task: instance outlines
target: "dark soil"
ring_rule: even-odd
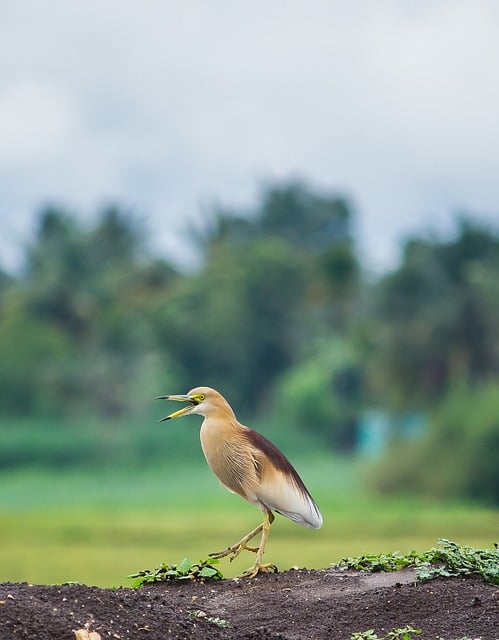
[[[103,639],[112,638],[117,640],[216,639],[252,640],[265,639],[308,639],[349,640],[353,632],[374,629],[381,637],[394,628],[410,625],[423,631],[419,638],[455,640],[465,637],[484,640],[499,640],[498,588],[486,583],[479,577],[440,579],[415,584],[415,575],[410,569],[388,574],[372,574],[332,569],[316,571],[297,570],[259,576],[253,580],[239,579],[205,583],[188,581],[162,583],[136,589],[122,588],[112,590],[80,585],[45,586],[7,583],[0,585],[0,640],[22,639],[39,640],[75,640],[74,630],[85,628],[99,633]]]

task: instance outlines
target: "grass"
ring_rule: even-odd
[[[255,508],[223,490],[201,459],[198,464],[113,471],[99,468],[91,472],[56,473],[47,471],[11,472],[0,477],[0,581],[25,581],[43,583],[82,582],[101,586],[130,585],[127,575],[146,568],[152,569],[162,563],[177,563],[187,556],[194,562],[238,539],[257,524],[260,516]],[[321,531],[309,531],[279,516],[275,522],[265,556],[283,570],[295,565],[316,568],[324,567],[345,557],[373,551],[387,553],[396,549],[406,553],[413,549],[424,550],[434,545],[442,537],[477,547],[490,547],[495,540],[498,528],[498,516],[492,509],[458,504],[440,504],[400,498],[387,500],[372,497],[359,490],[355,465],[322,457],[303,461],[296,464],[323,511],[325,523]],[[224,559],[219,566],[225,577],[237,576],[253,562],[253,556],[243,554],[232,563]]]

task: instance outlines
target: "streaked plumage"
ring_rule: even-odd
[[[209,387],[193,388],[187,395],[163,396],[159,398],[188,402],[189,405],[169,415],[166,420],[189,414],[198,414],[204,417],[200,432],[201,445],[208,464],[226,489],[237,494],[249,502],[258,506],[264,514],[264,522],[233,546],[221,552],[209,555],[216,558],[231,555],[231,561],[244,549],[257,552],[255,565],[243,575],[253,576],[262,571],[276,570],[275,566],[261,563],[270,526],[274,519],[273,512],[277,512],[303,526],[318,530],[322,525],[322,515],[295,469],[280,450],[259,433],[239,423],[231,407],[222,395]],[[257,535],[262,530],[262,539],[259,547],[248,547],[247,542]]]

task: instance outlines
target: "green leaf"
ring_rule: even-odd
[[[163,563],[153,571],[149,570],[140,571],[129,575],[128,578],[136,579],[133,583],[132,587],[138,587],[149,583],[160,582],[173,579],[182,580],[201,578],[199,579],[223,579],[223,573],[211,565],[219,561],[208,558],[197,563],[192,563],[186,556],[180,564],[170,564]]]
[[[343,558],[336,566],[342,569],[349,568],[374,572],[379,571],[393,571],[408,567],[416,567],[418,580],[427,580],[437,577],[444,577],[449,578],[454,576],[478,574],[491,584],[499,584],[499,549],[475,549],[471,547],[461,546],[454,542],[444,539],[439,539],[440,548],[433,548],[426,552],[419,554],[412,550],[406,557],[397,552],[386,554],[365,554],[361,556]]]
[[[179,573],[183,575],[189,573],[193,565],[192,564],[188,557],[187,557],[183,559],[178,568]]]
[[[198,575],[201,577],[213,577],[218,574],[218,570],[208,566],[205,566],[200,570]]]

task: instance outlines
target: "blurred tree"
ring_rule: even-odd
[[[158,371],[159,361],[151,356],[156,348],[151,339],[149,312],[152,298],[167,290],[177,274],[166,262],[145,256],[143,227],[129,214],[114,207],[103,209],[93,227],[85,228],[76,218],[61,210],[51,207],[41,212],[36,236],[27,254],[25,275],[9,290],[0,329],[0,379],[9,380],[4,388],[11,410],[28,411],[95,411],[109,415],[118,415],[133,404],[132,388],[148,376],[147,369]],[[22,387],[26,386],[34,386],[28,403]],[[14,346],[20,354],[14,364]]]
[[[283,424],[287,430],[290,426],[318,435],[327,446],[340,452],[353,453],[357,443],[357,433],[360,411],[363,401],[363,385],[360,355],[353,343],[342,338],[334,338],[316,344],[316,352],[285,372],[281,377],[277,386],[271,411],[272,420],[277,424]]]
[[[372,293],[376,326],[371,332],[374,340],[373,355],[370,362],[371,380],[376,391],[402,408],[426,406],[437,401],[445,392],[451,381],[462,379],[471,385],[499,373],[499,365],[497,341],[498,310],[490,305],[490,291],[477,281],[477,274],[494,273],[499,277],[499,238],[494,232],[462,220],[456,237],[448,241],[411,240],[406,246],[401,266],[381,280]]]
[[[163,308],[156,318],[156,332],[164,351],[181,367],[183,387],[205,384],[221,388],[241,408],[250,408],[268,388],[275,376],[292,362],[300,318],[299,310],[302,303],[309,270],[306,261],[286,244],[276,239],[264,239],[246,247],[244,251],[237,251],[230,245],[220,244],[211,250],[205,269],[196,276],[186,276],[178,281],[171,296],[164,300]]]
[[[129,286],[130,281],[138,267],[143,244],[143,231],[130,215],[112,207],[102,211],[94,228],[89,230],[82,227],[75,218],[52,207],[41,212],[37,236],[27,255],[27,271],[28,299],[36,315],[59,324],[62,330],[71,333],[77,340],[90,339],[101,330],[102,315],[114,305],[119,305],[119,297]]]
[[[90,226],[56,207],[41,211],[37,233],[27,253],[25,274],[13,279],[0,277],[0,393],[10,396],[4,406],[26,412],[93,411],[113,417],[131,409],[135,402],[169,390],[182,391],[200,383],[216,386],[243,412],[280,408],[297,427],[311,428],[332,446],[350,452],[355,444],[358,416],[366,401],[365,380],[377,404],[394,409],[420,409],[434,406],[458,379],[473,387],[499,375],[499,237],[492,231],[462,220],[455,238],[446,241],[415,238],[406,245],[401,265],[373,284],[365,281],[355,252],[351,209],[345,200],[295,182],[267,186],[252,211],[213,208],[203,228],[191,233],[203,257],[198,272],[179,275],[168,262],[148,255],[143,225],[127,212],[113,206],[102,210]]]
[[[14,278],[11,276],[0,267],[0,297],[4,294],[8,287],[14,283]]]
[[[312,252],[321,253],[337,242],[351,241],[351,212],[345,200],[337,197],[314,192],[304,183],[297,181],[294,181],[280,185],[270,185],[264,190],[260,211],[257,216],[261,233],[267,236],[276,236],[285,240],[291,245]]]
[[[430,427],[423,439],[407,441],[397,439],[388,453],[373,470],[370,480],[380,491],[390,493],[417,493],[442,498],[476,499],[499,504],[499,466],[496,461],[499,448],[499,385],[497,380],[472,389],[462,384],[453,387],[430,417]]]
[[[249,408],[259,397],[261,403],[272,389],[273,381],[307,351],[320,334],[328,334],[347,317],[353,306],[360,271],[354,253],[350,229],[350,210],[343,200],[313,193],[303,184],[294,182],[267,188],[258,207],[252,212],[229,211],[218,208],[212,211],[202,229],[192,234],[204,257],[204,264],[199,274],[180,279],[172,296],[164,302],[164,308],[157,318],[157,332],[164,354],[171,354],[184,372],[185,387],[204,382],[219,387],[240,407]]]
[[[27,414],[39,412],[53,412],[59,399],[53,385],[54,364],[70,354],[70,346],[65,338],[54,326],[40,322],[26,314],[19,296],[12,294],[5,299],[0,316],[0,404],[4,414],[18,413]]]
[[[299,248],[302,252],[320,254],[328,250],[337,243],[353,243],[352,222],[352,211],[347,201],[333,194],[315,192],[303,182],[294,180],[268,185],[263,189],[257,207],[252,210],[233,210],[217,206],[207,213],[204,227],[191,229],[191,234],[203,253],[208,253],[211,247],[221,243],[236,246],[247,245],[258,239],[274,237],[284,241],[292,247]]]
[[[189,235],[202,255],[205,260],[209,260],[209,254],[211,250],[221,245],[230,246],[234,248],[239,247],[243,247],[254,241],[258,231],[257,227],[253,221],[245,217],[239,212],[234,212],[216,205],[212,209],[205,212],[204,222],[199,226],[191,226],[189,229]]]
[[[83,250],[80,239],[81,233],[75,219],[63,212],[51,207],[43,211],[40,216],[38,229],[33,246],[27,252],[27,299],[29,307],[34,316],[56,322],[63,330],[77,336],[85,330],[85,303],[79,296],[77,283],[86,277]]]

